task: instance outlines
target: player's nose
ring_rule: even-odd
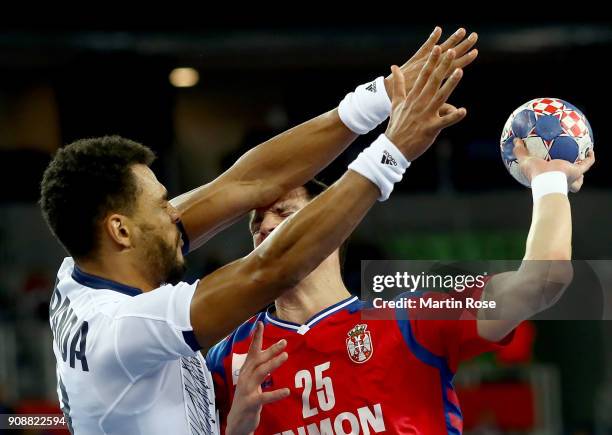
[[[266,238],[276,227],[278,224],[271,219],[264,219],[261,224],[260,229],[260,234],[262,238],[262,240]]]

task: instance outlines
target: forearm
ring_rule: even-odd
[[[527,240],[524,259],[518,270],[495,275],[487,285],[483,297],[487,300],[494,300],[498,308],[494,310],[480,310],[479,332],[482,337],[494,341],[500,340],[521,322],[546,309],[555,303],[572,280],[573,272],[571,261],[571,215],[570,206],[567,196],[562,194],[551,194],[543,197],[534,203],[532,222]]]
[[[267,205],[288,191],[302,185],[311,179],[341,153],[357,136],[342,123],[335,109],[287,131],[257,146],[245,154],[228,170],[214,181],[175,198],[171,201],[181,214],[181,219],[191,242],[191,248],[195,249],[215,234],[227,227],[250,210]]]
[[[571,260],[571,239],[572,235],[570,203],[567,196],[562,194],[551,194],[541,198],[534,204],[532,218],[532,222],[527,240],[524,260]]]
[[[521,295],[516,295],[515,299],[522,295],[522,307],[525,319],[549,307],[558,300],[573,277],[573,270],[571,262],[571,244],[572,230],[570,205],[567,195],[557,193],[544,196],[534,203],[532,222],[526,245],[526,250],[524,258],[518,273],[522,282],[520,286],[524,289]]]
[[[258,192],[253,198],[253,203],[249,205],[250,209],[270,204],[284,193],[303,184],[311,179],[331,162],[355,140],[357,135],[348,129],[339,118],[337,108],[276,136],[252,149],[244,155],[232,166],[228,172],[232,179],[242,183],[254,184],[258,185]]]

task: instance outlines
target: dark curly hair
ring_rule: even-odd
[[[118,136],[106,136],[78,140],[64,147],[58,151],[44,173],[41,185],[41,195],[40,204],[43,216],[51,230],[70,255],[77,259],[92,258],[97,247],[99,223],[110,211],[131,215],[135,204],[138,188],[131,169],[134,164],[150,165],[155,158],[154,153],[148,148],[134,141]]]

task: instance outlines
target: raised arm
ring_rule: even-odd
[[[494,276],[487,284],[483,298],[496,301],[498,308],[493,314],[487,311],[486,318],[495,320],[485,320],[485,310],[480,313],[483,318],[478,320],[478,330],[481,337],[493,341],[501,340],[522,321],[553,305],[561,296],[573,278],[573,271],[571,263],[571,241],[572,231],[570,203],[567,194],[568,185],[571,190],[576,191],[582,186],[583,174],[593,165],[595,159],[593,150],[584,161],[574,164],[559,160],[546,161],[530,156],[521,140],[517,139],[514,151],[521,169],[531,183],[534,196],[534,202],[531,227],[527,238],[525,255],[520,268],[516,271],[502,273]]]
[[[398,181],[406,167],[429,147],[442,129],[460,121],[465,115],[465,109],[447,109],[440,115],[446,100],[461,78],[462,72],[458,70],[440,87],[452,66],[454,51],[450,51],[440,59],[440,47],[435,47],[410,93],[406,95],[403,77],[398,67],[394,67],[393,110],[386,133],[358,157],[344,176],[297,213],[285,221],[251,254],[216,271],[201,280],[191,303],[191,321],[196,336],[201,346],[208,348],[237,327],[240,323],[271,302],[285,290],[297,284],[338,247],[354,229],[377,199],[388,196],[393,183]],[[380,157],[386,154],[395,165],[383,164]]]
[[[228,226],[250,210],[270,203],[287,191],[307,181],[337,157],[357,136],[341,122],[336,109],[335,109],[287,131],[261,144],[247,152],[230,168],[220,176],[211,182],[171,200],[171,204],[181,212],[181,219],[190,240],[191,249],[197,248],[212,236]]]
[[[229,169],[219,177],[211,182],[173,199],[170,203],[180,211],[185,229],[190,240],[190,248],[194,250],[215,234],[233,223],[250,210],[270,204],[286,192],[307,182],[331,162],[356,138],[357,134],[346,126],[351,124],[351,117],[355,115],[357,125],[361,126],[365,120],[371,121],[372,129],[389,115],[390,106],[387,95],[390,95],[391,77],[384,78],[384,86],[364,86],[361,94],[369,104],[363,104],[364,100],[360,100],[353,110],[345,110],[342,119],[337,108],[293,128],[255,147],[245,154]],[[460,29],[439,46],[442,52],[454,47],[456,56],[449,71],[468,65],[477,57],[477,50],[471,50],[478,37],[472,33],[467,39],[465,29]],[[441,29],[436,27],[431,35],[411,59],[400,67],[407,93],[411,90],[431,50],[441,35]],[[388,106],[385,110],[383,102],[386,98]],[[377,111],[369,114],[365,109]],[[347,101],[344,107],[350,106]],[[359,130],[351,125],[354,130]]]

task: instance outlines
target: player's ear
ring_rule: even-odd
[[[132,247],[132,242],[130,236],[130,229],[128,223],[128,219],[126,216],[118,214],[112,214],[105,219],[104,224],[104,230],[114,242],[123,248],[128,248]]]

